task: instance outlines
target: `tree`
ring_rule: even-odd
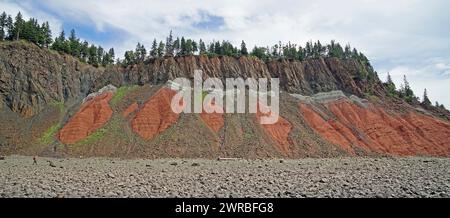
[[[194,53],[198,51],[198,47],[197,43],[193,40],[192,41],[192,52]]]
[[[253,56],[257,57],[262,60],[265,61],[267,61],[266,48],[264,47],[259,47],[255,46],[252,51],[251,54],[251,56]]]
[[[177,39],[174,41],[173,46],[174,51],[174,55],[177,55],[180,51],[181,46],[180,45],[180,40],[177,36]]]
[[[413,103],[417,98],[416,98],[414,93],[411,88],[408,81],[407,80],[406,75],[404,75],[403,83],[402,87],[400,91],[400,97],[401,97],[409,103]]]
[[[392,96],[396,96],[397,93],[395,84],[394,83],[392,80],[391,76],[388,72],[387,79],[387,80],[385,84],[386,84],[387,91],[389,96],[394,97]]]
[[[48,22],[46,22],[42,24],[43,43],[42,46],[48,48],[49,46],[53,41],[52,37],[52,33]]]
[[[157,51],[157,55],[158,57],[162,57],[164,53],[165,45],[162,41],[160,41]]]
[[[183,56],[187,54],[186,41],[184,37],[181,38],[180,47],[180,55]]]
[[[214,53],[218,55],[223,55],[222,49],[221,45],[219,41],[218,41],[214,43]]]
[[[186,45],[185,43],[186,51],[186,55],[191,55],[193,52],[193,48],[192,41],[193,40],[189,39],[187,40],[186,41]]]
[[[7,27],[7,18],[8,18],[6,13],[4,11],[0,16],[0,41],[5,39],[6,37],[6,31],[5,31]]]
[[[206,52],[206,47],[204,42],[203,42],[201,38],[199,41],[199,49],[200,55],[206,54],[207,50]]]
[[[424,92],[422,101],[422,105],[424,105],[426,107],[430,107],[432,104],[429,98],[428,97],[427,93],[427,89],[424,89]]]
[[[99,62],[97,61],[99,60],[97,56],[98,54],[97,47],[93,45],[92,44],[89,48],[88,55],[88,63],[94,66],[98,67]]]
[[[246,43],[242,40],[241,44],[241,48],[240,53],[242,56],[246,56],[248,55],[248,51],[246,47]]]
[[[174,54],[173,41],[172,31],[171,29],[169,36],[168,38],[167,36],[166,43],[165,47],[166,49],[166,55],[171,56],[175,55]]]
[[[154,39],[152,44],[150,52],[150,56],[154,58],[157,57],[158,57],[158,45],[156,39]]]
[[[8,14],[7,23],[6,21],[6,26],[8,30],[8,36],[4,38],[11,40],[15,39],[13,38],[14,32],[14,26],[12,17],[9,15]]]
[[[124,57],[125,57],[124,61],[125,65],[130,65],[135,63],[135,53],[132,51],[126,51]]]
[[[80,43],[78,37],[77,39],[75,31],[76,30],[72,29],[68,41],[70,49],[68,52],[73,56],[78,58],[81,57],[80,47]]]
[[[25,22],[21,13],[22,12],[18,12],[18,13],[15,18],[14,27],[12,38],[12,39],[17,40],[21,39],[20,38],[20,35]]]
[[[86,41],[84,41],[80,46],[80,60],[83,62],[87,62],[89,57],[89,43]],[[55,42],[56,44],[56,41]]]
[[[108,64],[113,64],[114,62],[115,57],[115,53],[114,48],[110,48],[110,50],[108,52],[109,57],[108,55],[109,59],[110,58],[108,62]]]
[[[147,52],[143,44],[138,43],[135,50],[135,57],[137,61],[142,62],[144,61],[146,56]]]

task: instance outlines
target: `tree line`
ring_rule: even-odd
[[[48,22],[39,23],[37,19],[31,18],[27,21],[23,20],[23,15],[19,11],[14,19],[4,11],[0,16],[0,41],[8,40],[9,41],[13,41],[24,40],[35,44],[44,48],[49,48],[59,52],[71,55],[79,59],[83,62],[96,66],[114,64],[115,57],[113,48],[106,51],[100,46],[96,46],[85,41],[81,41],[76,35],[74,30],[72,30],[70,35],[67,39],[63,30],[60,35],[53,40],[50,26]]]
[[[0,40],[25,40],[36,44],[42,47],[48,47],[52,42],[52,36],[49,24],[50,23],[46,22],[39,24],[37,19],[31,18],[27,21],[24,20],[22,15],[20,12],[16,15],[14,19],[9,15],[4,12],[0,16]]]
[[[67,39],[63,30],[60,34],[55,40],[51,46],[53,50],[64,53],[69,54],[77,58],[81,61],[92,65],[97,67],[101,65],[106,66],[114,63],[115,55],[114,48],[110,48],[108,51],[104,50],[101,46],[96,46],[93,44],[89,44],[86,40],[82,41],[76,36],[75,30],[72,29],[69,37]]]
[[[368,58],[365,55],[349,45],[343,47],[338,43],[333,40],[328,45],[323,45],[320,41],[314,42],[310,41],[306,43],[305,47],[290,43],[284,44],[280,42],[270,47],[261,47],[255,46],[249,53],[246,44],[243,40],[239,47],[235,46],[230,42],[225,40],[221,42],[215,40],[207,44],[201,39],[197,41],[183,37],[174,39],[171,31],[165,42],[154,39],[148,54],[146,49],[143,44],[138,43],[135,50],[126,51],[123,63],[124,65],[133,64],[148,58],[158,58],[166,56],[206,55],[210,57],[219,56],[231,56],[235,57],[246,56],[251,56],[256,57],[264,61],[276,60],[285,58],[286,59],[299,60],[301,61],[312,58],[327,57],[333,57],[345,59],[357,59],[365,64],[370,65]]]
[[[428,94],[427,89],[424,89],[424,93],[423,94],[421,102],[419,98],[419,97],[416,96],[411,87],[407,79],[406,75],[403,76],[403,82],[398,90],[396,86],[392,79],[391,75],[388,73],[386,81],[384,84],[387,90],[388,95],[391,97],[397,97],[402,99],[411,104],[419,104],[428,109],[434,106],[436,108],[442,109],[446,110],[445,106],[436,101],[434,105],[432,103],[428,96]]]

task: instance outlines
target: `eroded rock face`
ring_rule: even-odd
[[[217,113],[215,112],[211,113],[207,113],[207,112],[203,110],[200,114],[201,119],[206,123],[208,127],[212,129],[215,133],[218,133],[220,129],[224,126],[224,120],[223,113]],[[222,110],[223,112],[223,107],[222,109],[212,101],[208,104],[211,109],[214,109],[214,111],[218,111]]]
[[[350,154],[355,155],[354,146],[364,150],[381,154],[386,154],[404,156],[415,156],[419,155],[434,156],[450,156],[450,124],[439,120],[430,116],[419,114],[415,112],[409,112],[403,115],[387,113],[384,109],[374,106],[367,108],[360,107],[346,100],[341,100],[328,103],[324,106],[335,116],[326,120],[316,111],[311,106],[304,104],[300,104],[300,110],[312,128],[329,141],[340,146]]]
[[[177,92],[168,88],[162,88],[153,96],[144,105],[141,110],[138,111],[136,115],[131,122],[132,130],[141,137],[147,140],[151,139],[156,135],[169,128],[172,124],[176,123],[179,117],[179,114],[173,112],[171,108],[171,99]]]
[[[113,112],[110,106],[109,107],[109,102],[113,95],[113,92],[106,92],[89,100],[83,104],[79,110],[60,131],[58,135],[59,140],[66,144],[72,144],[84,139],[99,128],[106,124],[111,117]]]
[[[261,125],[267,134],[272,137],[272,138],[276,143],[278,147],[278,148],[282,153],[287,155],[291,153],[291,149],[289,147],[291,143],[289,141],[289,134],[292,128],[292,126],[287,120],[280,116],[279,115],[277,123],[271,124],[261,124]],[[261,117],[270,115],[271,112],[264,113],[260,111],[269,111],[267,107],[260,102],[258,104],[258,110],[256,114],[256,120],[260,125],[261,121]],[[266,108],[263,110],[259,109],[261,108]]]
[[[24,117],[30,117],[37,114],[48,104],[54,102],[65,102],[85,97],[92,89],[96,80],[104,71],[80,62],[74,58],[66,55],[60,55],[38,47],[34,45],[22,42],[6,42],[0,44],[0,97],[3,101],[12,111],[22,115]]]
[[[258,59],[250,57],[217,57],[209,58],[205,56],[170,57],[162,59],[154,59],[124,68],[120,66],[112,66],[105,68],[96,68],[80,62],[74,58],[66,55],[60,55],[27,43],[14,42],[0,44],[0,91],[3,102],[13,111],[28,117],[37,114],[49,103],[53,101],[64,102],[83,99],[87,95],[109,84],[119,87],[124,85],[161,84],[179,77],[192,78],[195,70],[202,70],[204,78],[212,77],[223,78],[280,78],[281,89],[291,92],[308,95],[323,91],[339,90],[360,96],[366,92],[371,92],[377,95],[383,95],[385,90],[378,78],[368,81],[364,81],[357,79],[358,72],[366,67],[353,60],[342,60],[334,58],[326,58],[310,59],[302,62],[285,60],[266,63]]]

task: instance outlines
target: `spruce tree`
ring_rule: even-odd
[[[246,47],[246,43],[242,40],[241,44],[241,48],[240,53],[242,56],[246,56],[248,55],[248,51]]]
[[[165,44],[161,41],[160,41],[157,51],[157,55],[158,57],[162,57],[164,54]]]
[[[393,81],[392,80],[391,75],[388,73],[387,77],[386,86],[388,94],[388,95],[392,97],[396,95],[396,87]]]
[[[158,57],[158,45],[156,39],[154,39],[152,44],[150,52],[150,56],[154,58]]]
[[[428,97],[427,93],[427,89],[424,89],[423,99],[422,101],[422,105],[426,106],[427,107],[431,106],[432,103],[431,102],[429,98]]]
[[[180,47],[180,55],[183,56],[187,54],[186,41],[184,37],[181,38]]]
[[[89,49],[88,56],[88,63],[94,66],[98,67],[98,63],[99,65],[97,54],[98,56],[97,47],[93,45],[91,45]]]
[[[48,48],[49,46],[53,41],[52,37],[52,33],[48,22],[44,22],[42,26],[43,40],[43,47],[44,47]]]
[[[110,48],[109,52],[108,50],[109,59],[108,64],[113,64],[114,62],[115,57],[115,53],[114,48]]]
[[[180,39],[177,37],[178,38],[174,41],[173,45],[174,51],[174,55],[177,55],[180,51],[180,47],[181,47],[180,43]]]
[[[9,40],[13,40],[14,34],[14,26],[12,17],[9,15],[8,14],[7,23],[6,21],[6,26],[8,30],[8,32],[7,30],[8,36],[6,37],[5,38]]]
[[[0,40],[4,40],[6,37],[7,21],[7,15],[4,11],[0,16]]]
[[[23,17],[21,13],[22,12],[18,12],[18,13],[15,18],[13,34],[13,40],[18,40],[20,39],[20,35],[24,25],[25,21],[24,22]]]
[[[199,41],[199,49],[200,55],[206,54],[207,50],[206,52],[206,47],[204,42],[203,42],[201,38]]]
[[[166,47],[166,55],[171,56],[175,55],[174,54],[173,41],[172,30],[171,30],[169,35],[166,40],[165,49]]]

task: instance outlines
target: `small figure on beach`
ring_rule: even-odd
[[[33,165],[37,165],[37,156],[33,156]]]

